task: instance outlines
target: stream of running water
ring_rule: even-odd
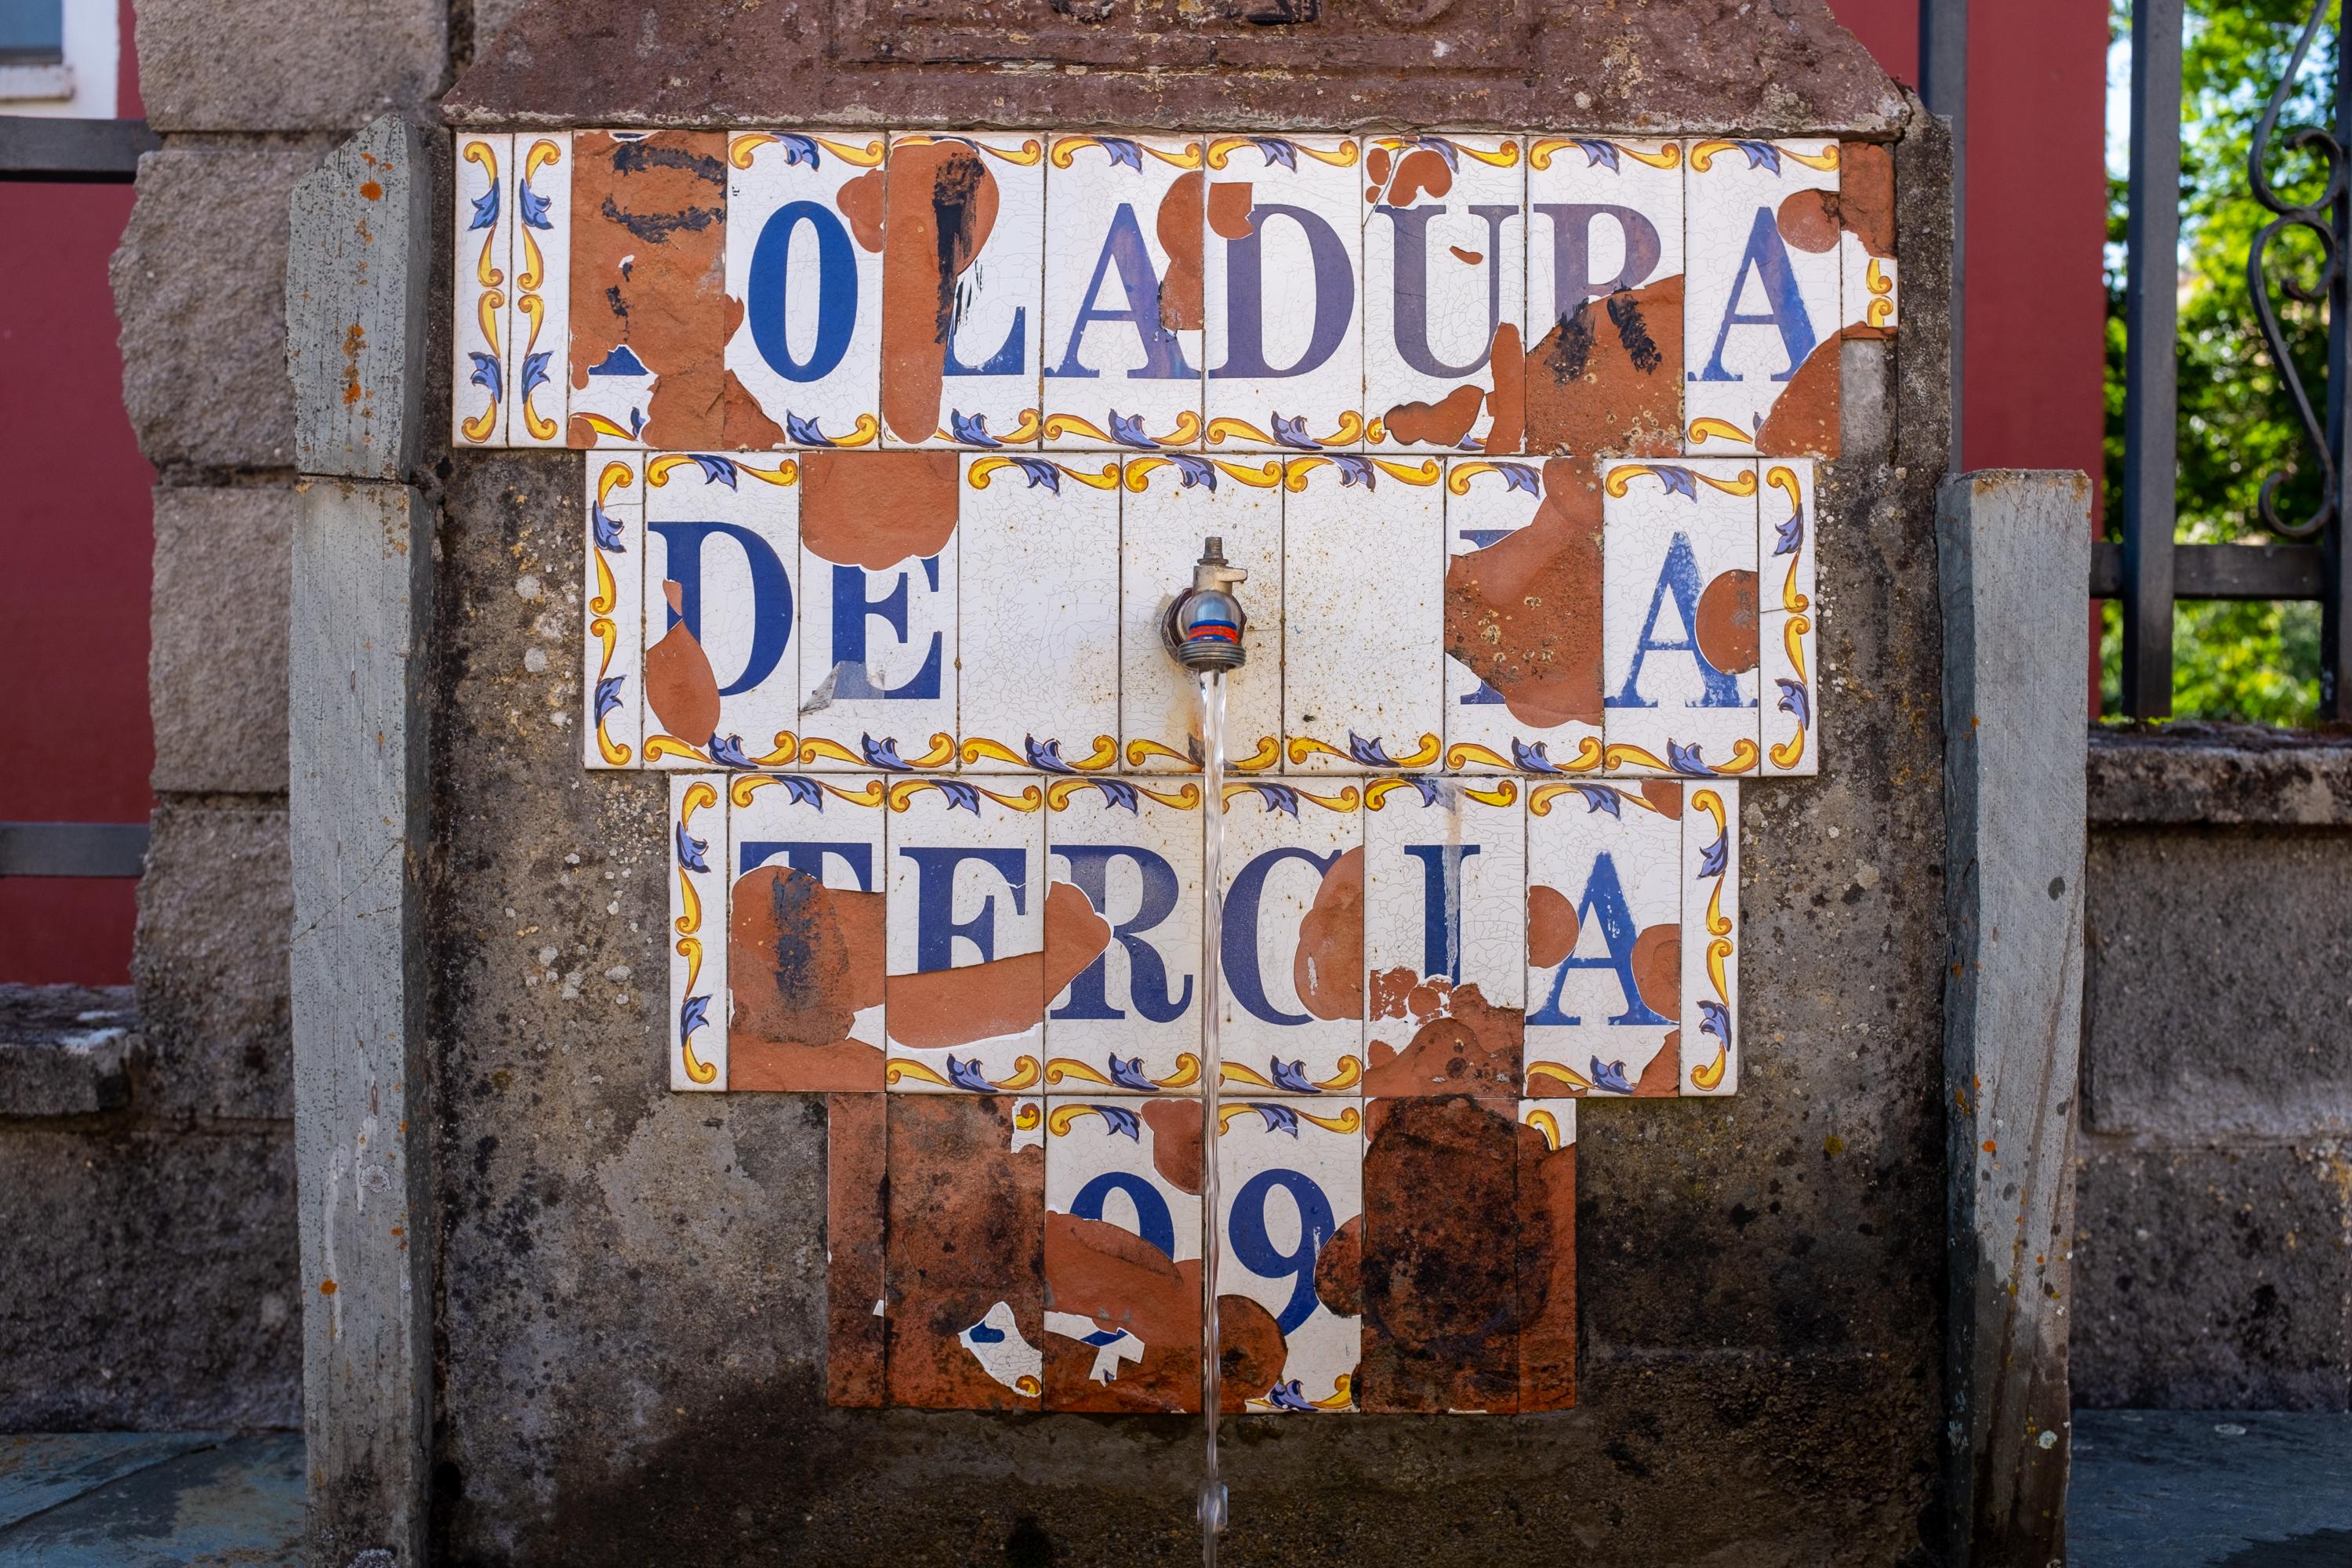
[[[1220,1474],[1218,1441],[1222,1397],[1217,1289],[1218,1264],[1221,1251],[1219,1163],[1222,989],[1221,985],[1223,805],[1224,762],[1224,688],[1223,673],[1203,670],[1199,676],[1202,710],[1203,870],[1202,889],[1202,1136],[1201,1237],[1202,1267],[1202,1407],[1205,1449],[1199,1503],[1204,1568],[1217,1568],[1219,1539],[1226,1523],[1226,1491]]]

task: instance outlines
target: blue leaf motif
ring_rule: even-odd
[[[1266,813],[1271,814],[1276,811],[1286,812],[1295,818],[1298,818],[1298,803],[1296,792],[1291,786],[1253,782],[1246,785],[1260,795]]]
[[[1058,740],[1036,741],[1033,735],[1025,735],[1024,750],[1029,765],[1045,772],[1066,774],[1076,773],[1076,770],[1062,758]]]
[[[1775,557],[1792,553],[1801,548],[1804,535],[1804,514],[1800,508],[1776,527],[1776,544],[1772,552]]]
[[[1775,679],[1781,694],[1777,705],[1779,710],[1793,715],[1800,730],[1810,728],[1810,700],[1805,685],[1798,680],[1784,678]]]
[[[1058,496],[1061,479],[1060,468],[1053,462],[1045,458],[1016,457],[1010,460],[1025,475],[1029,488],[1045,488]]]
[[[1115,409],[1109,412],[1110,435],[1113,440],[1126,447],[1147,449],[1156,449],[1160,444],[1147,435],[1141,415],[1121,416]]]
[[[1667,743],[1667,761],[1670,769],[1677,773],[1698,775],[1709,774],[1712,771],[1701,755],[1703,742],[1696,742],[1685,745],[1669,740]]]
[[[1280,1409],[1297,1411],[1312,1411],[1315,1407],[1304,1395],[1300,1380],[1293,1379],[1286,1383],[1276,1382],[1266,1394],[1267,1401]]]
[[[521,395],[526,398],[541,386],[548,384],[551,378],[547,368],[552,351],[540,351],[527,355],[522,372]]]
[[[989,1083],[982,1072],[977,1058],[961,1061],[950,1055],[946,1059],[947,1076],[954,1086],[960,1089],[984,1093],[992,1091],[994,1086]]]
[[[824,808],[824,797],[823,789],[815,780],[798,775],[782,775],[781,782],[784,784],[787,798],[797,805],[808,805],[821,812]]]
[[[1196,485],[1204,485],[1213,494],[1217,487],[1217,472],[1213,463],[1202,458],[1177,453],[1171,458],[1181,479],[1181,488],[1191,488]]]
[[[1296,1112],[1288,1107],[1274,1103],[1257,1102],[1250,1106],[1263,1117],[1265,1131],[1286,1133],[1295,1138],[1298,1137],[1298,1121]],[[1302,1084],[1306,1082],[1299,1070],[1303,1066],[1303,1061],[1291,1063],[1288,1070],[1289,1079]],[[1276,1083],[1285,1081],[1284,1065],[1276,1059],[1269,1062]]]
[[[1617,1093],[1631,1094],[1633,1087],[1624,1075],[1624,1063],[1621,1060],[1603,1065],[1595,1055],[1590,1061],[1591,1076],[1596,1087]]]
[[[738,489],[738,468],[734,461],[716,455],[697,453],[688,455],[702,475],[706,484],[721,483],[731,489]]]
[[[596,547],[601,551],[611,552],[625,552],[620,524],[598,503],[592,508],[592,527]]]
[[[790,167],[804,163],[814,171],[820,165],[820,148],[814,139],[804,134],[782,133],[778,139],[783,149],[785,167]]]
[[[947,798],[949,810],[962,809],[967,810],[976,816],[980,816],[978,789],[974,785],[952,780],[940,780],[935,782],[941,794]]]
[[[633,439],[641,434],[646,422],[646,417],[642,410],[633,406],[629,411],[629,426]]]
[[[1104,796],[1106,809],[1123,808],[1136,815],[1139,811],[1139,796],[1135,785],[1118,779],[1097,779],[1092,782]]]
[[[677,859],[681,868],[689,871],[706,873],[710,869],[706,858],[708,841],[693,837],[682,823],[675,827]]]
[[[1140,172],[1142,168],[1140,145],[1133,140],[1113,137],[1097,137],[1096,142],[1105,152],[1111,167],[1125,167]]]
[[[529,181],[518,184],[518,217],[525,226],[551,232],[552,226],[550,215],[550,199],[533,192]]]
[[[1721,835],[1703,850],[1697,879],[1702,880],[1723,876],[1727,863],[1728,832]]]
[[[1748,169],[1765,168],[1777,174],[1781,172],[1779,150],[1769,142],[1742,140],[1734,144],[1747,156]]]
[[[1651,470],[1658,479],[1667,493],[1680,495],[1696,502],[1697,499],[1696,476],[1693,470],[1676,466],[1653,466]]]
[[[1541,490],[1538,470],[1530,465],[1516,463],[1498,463],[1494,466],[1506,480],[1506,493],[1516,490],[1540,497]]]
[[[1277,1087],[1296,1093],[1313,1093],[1315,1086],[1303,1073],[1303,1058],[1286,1064],[1277,1058],[1269,1058],[1269,1077]],[[1296,1122],[1294,1118],[1287,1130],[1296,1137]]]
[[[961,444],[988,447],[1000,447],[1003,443],[989,433],[986,426],[986,416],[984,413],[965,416],[951,407],[948,423],[952,438]]]
[[[747,770],[754,768],[756,764],[742,749],[740,734],[731,734],[724,737],[714,735],[709,743],[709,750],[713,760],[726,766]]]
[[[499,187],[494,184],[473,204],[472,217],[468,224],[468,232],[493,227],[498,220],[499,206]]]
[[[601,725],[607,716],[621,705],[621,690],[625,677],[608,677],[598,679],[594,714],[595,722]]]
[[[1436,153],[1445,161],[1451,170],[1459,171],[1459,152],[1454,143],[1444,138],[1430,136],[1412,138],[1411,145]]]
[[[836,444],[823,434],[816,419],[803,416],[788,410],[784,416],[788,439],[794,444],[799,446],[831,447]]]
[[[681,1006],[679,1014],[681,1041],[689,1038],[692,1033],[709,1023],[707,1013],[710,998],[708,994],[689,996]]]
[[[1107,1123],[1106,1136],[1124,1135],[1139,1143],[1139,1119],[1134,1111],[1118,1106],[1104,1104],[1093,1104],[1088,1107],[1101,1116]]]
[[[1351,730],[1349,733],[1348,751],[1352,760],[1366,766],[1392,767],[1397,765],[1385,752],[1382,741],[1380,737],[1362,738]]]
[[[1158,1087],[1142,1071],[1142,1058],[1139,1055],[1123,1062],[1114,1051],[1108,1057],[1108,1075],[1117,1087],[1140,1092],[1150,1092]]]
[[[1420,795],[1423,806],[1433,806],[1439,803],[1442,794],[1442,787],[1437,781],[1425,775],[1416,774],[1404,775],[1404,781],[1413,786]]]
[[[1588,159],[1588,168],[1606,167],[1613,173],[1620,172],[1621,166],[1618,150],[1612,143],[1601,140],[1578,139],[1573,143]]]
[[[1360,482],[1369,491],[1376,489],[1376,472],[1369,459],[1359,456],[1337,455],[1331,458],[1340,476],[1343,488],[1349,487]]]
[[[1603,812],[1614,818],[1622,819],[1622,797],[1617,790],[1601,785],[1580,783],[1572,785],[1585,800],[1589,814]]]
[[[1519,771],[1547,773],[1559,773],[1562,770],[1548,756],[1548,743],[1542,742],[1528,743],[1514,736],[1511,744],[1514,764]]]
[[[868,734],[861,733],[859,750],[866,765],[901,772],[911,772],[911,767],[899,757],[895,738],[887,737],[877,741]]]
[[[480,386],[489,392],[494,405],[502,392],[502,373],[499,358],[494,354],[478,352],[468,352],[475,369],[468,379],[470,384]]]
[[[1265,165],[1270,167],[1278,164],[1293,172],[1297,169],[1297,154],[1295,145],[1286,140],[1276,138],[1250,138],[1251,144],[1261,152],[1265,159]]]
[[[1313,451],[1319,450],[1318,444],[1307,433],[1304,416],[1297,416],[1286,419],[1276,412],[1272,416],[1273,439],[1280,445],[1294,448]]]
[[[1727,1008],[1720,1001],[1711,1000],[1701,1000],[1698,1005],[1702,1018],[1699,1033],[1715,1035],[1727,1049],[1732,1043],[1730,1016]]]

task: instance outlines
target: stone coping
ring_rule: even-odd
[[[2182,825],[2352,827],[2352,731],[2292,731],[2257,725],[2191,721],[2160,725],[2095,725],[2092,731],[2088,757],[2087,820],[2092,827]]]

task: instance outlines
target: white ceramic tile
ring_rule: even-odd
[[[1369,138],[1362,200],[1367,210],[1363,225],[1365,404],[1372,446],[1418,451],[1482,450],[1516,451],[1520,447],[1516,407],[1497,430],[1495,399],[1498,355],[1513,405],[1524,361],[1527,265],[1526,173],[1516,137],[1428,136]]]
[[[1767,424],[1786,390],[1817,353],[1828,357],[1813,374],[1825,379],[1830,409],[1835,408],[1839,327],[1842,323],[1840,250],[1835,206],[1803,193],[1838,191],[1838,144],[1832,140],[1737,141],[1719,139],[1693,140],[1686,151],[1685,435],[1689,450],[1712,455],[1796,449]]]
[[[1194,447],[1202,437],[1203,143],[1196,137],[1064,135],[1054,137],[1046,177],[1050,222],[1044,269],[1044,405],[1047,447]]]
[[[1811,459],[1765,460],[1759,530],[1760,572],[1759,690],[1762,756],[1760,770],[1764,775],[1813,775],[1819,772],[1820,681],[1815,647],[1820,611],[1816,602],[1814,473]]]
[[[1435,767],[1440,762],[1444,717],[1443,574],[1445,557],[1442,466],[1433,457],[1404,461],[1339,455],[1289,459],[1286,464],[1284,596],[1286,769],[1294,773]]]
[[[674,1089],[724,1091],[728,1087],[728,1015],[725,857],[726,813],[724,775],[677,773],[669,778],[669,1004],[667,1028],[669,1086]]]
[[[1103,771],[1118,766],[1119,601],[1119,464],[1114,456],[1097,453],[1066,457],[966,455],[957,534],[961,554],[959,657],[961,760],[964,767],[986,770]]]
[[[1591,470],[1570,458],[1527,463],[1460,458],[1447,464],[1444,700],[1445,766],[1465,771],[1583,772],[1601,763],[1601,531],[1597,521],[1580,521],[1568,496],[1549,492],[1589,488]],[[1501,679],[1509,694],[1481,676],[1482,668]]]
[[[1528,269],[1528,333],[1531,347],[1589,300],[1652,286],[1684,272],[1684,181],[1682,146],[1671,140],[1538,137],[1530,141],[1528,178],[1529,228]]]
[[[802,597],[798,579],[797,468],[793,459],[773,455],[649,454],[645,464],[646,553],[644,585],[646,764],[676,767],[778,767],[794,761]]]
[[[1227,136],[1210,138],[1204,247],[1207,353],[1207,440],[1211,449],[1355,447],[1364,440],[1360,275],[1363,172],[1360,144],[1352,137]]]
[[[1518,1103],[1518,1120],[1523,1124],[1536,1127],[1544,1137],[1548,1149],[1555,1151],[1572,1147],[1576,1141],[1576,1099],[1523,1099]]]
[[[1840,259],[1845,326],[1869,328],[1874,332],[1892,332],[1898,323],[1899,309],[1898,265],[1895,258],[1875,257],[1855,234],[1848,230],[1841,237]]]
[[[1811,608],[1816,592],[1816,531],[1815,464],[1808,458],[1774,458],[1757,463],[1761,480],[1759,506],[1759,607],[1763,612],[1802,613]]]
[[[1048,1214],[1109,1226],[1142,1239],[1163,1260],[1157,1270],[1144,1270],[1120,1249],[1115,1277],[1142,1282],[1138,1300],[1107,1295],[1099,1272],[1079,1270],[1087,1294],[1074,1310],[1049,1308],[1045,1316],[1047,1409],[1195,1411],[1199,1410],[1199,1279],[1174,1266],[1201,1258],[1201,1109],[1197,1101],[1157,1104],[1053,1097],[1046,1101],[1045,1206]],[[1095,1243],[1088,1227],[1049,1221],[1046,1251],[1049,1296],[1065,1246],[1085,1256]],[[1140,1387],[1147,1354],[1161,1373],[1152,1387]],[[1175,1342],[1148,1345],[1146,1334]]]
[[[1753,770],[1759,752],[1757,563],[1758,477],[1753,461],[1693,460],[1678,463],[1604,464],[1604,697],[1607,770],[1612,773],[1705,775]]]
[[[889,214],[885,234],[881,408],[886,446],[1034,447],[1041,434],[1040,385],[1046,185],[1045,139],[1037,132],[895,132],[890,136]],[[992,205],[993,215],[975,248],[972,231]]]
[[[1738,1090],[1741,1041],[1738,1037],[1739,852],[1738,784],[1729,780],[1686,784],[1683,832],[1683,881],[1681,960],[1684,1027],[1680,1037],[1683,1095],[1730,1095]]]
[[[730,135],[726,292],[742,314],[725,347],[725,363],[763,416],[763,426],[730,444],[862,447],[878,440],[883,291],[884,138],[875,132],[745,132]]]
[[[646,549],[642,457],[635,453],[616,452],[592,457],[585,461],[587,528],[584,544],[583,671],[583,762],[589,769],[638,766],[643,738],[643,625],[641,600]]]
[[[1362,816],[1359,784],[1332,780],[1327,790],[1273,781],[1227,784],[1224,806],[1222,952],[1223,1084],[1234,1093],[1324,1094],[1350,1092],[1361,1080],[1364,1021]]]
[[[1678,1061],[1675,1015],[1683,980],[1675,945],[1682,940],[1685,785],[1670,782],[1594,782],[1537,784],[1528,795],[1528,844],[1526,1088],[1530,1094],[1629,1094],[1645,1086],[1649,1094],[1672,1095]]]
[[[1122,498],[1120,689],[1122,756],[1127,768],[1147,772],[1196,769],[1201,721],[1197,681],[1167,654],[1160,633],[1167,606],[1189,586],[1206,536],[1222,537],[1225,560],[1250,574],[1235,592],[1248,619],[1244,639],[1248,663],[1225,678],[1228,766],[1244,773],[1274,768],[1279,763],[1284,635],[1282,465],[1271,458],[1218,459],[1173,455],[1129,459],[1125,465]]]
[[[452,331],[453,443],[463,447],[504,445],[507,410],[506,330],[511,275],[513,136],[462,134],[457,139],[454,168],[456,249]]]
[[[515,190],[514,297],[509,325],[509,442],[516,447],[551,447],[567,445],[572,238],[572,133],[558,131],[521,133],[514,139],[517,185]]]
[[[1045,1023],[1046,1085],[1053,1091],[1093,1094],[1198,1093],[1201,1081],[1201,907],[1203,816],[1198,782],[1060,778],[1048,782],[1047,860],[1055,897],[1066,887],[1084,898],[1092,919],[1074,924],[1076,942],[1066,959],[1059,954],[1048,965],[1048,984],[1067,976],[1050,1004]]]
[[[1334,1235],[1362,1215],[1362,1102],[1355,1098],[1310,1100],[1227,1102],[1223,1109],[1218,1154],[1223,1244],[1217,1289],[1222,1297],[1244,1296],[1274,1315],[1286,1352],[1279,1378],[1267,1389],[1235,1389],[1252,1412],[1352,1410],[1360,1342],[1360,1314],[1339,1315],[1323,1301],[1317,1289],[1317,1260]]]
[[[1043,1075],[1044,963],[1048,929],[1043,784],[1038,778],[1009,776],[980,781],[906,778],[891,782],[887,922],[889,958],[886,1020],[890,1038],[887,1081],[894,1090],[984,1091],[1036,1088]]]

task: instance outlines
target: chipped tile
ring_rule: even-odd
[[[516,168],[513,305],[510,313],[507,441],[514,447],[562,447],[569,444],[567,419],[571,332],[570,300],[572,234],[571,132],[552,131],[524,133],[514,138]]]
[[[880,436],[881,350],[884,299],[885,140],[877,132],[738,132],[728,137],[726,194],[730,217],[724,271],[727,300],[739,322],[723,345],[724,388],[712,388],[714,409],[722,404],[727,443],[734,447],[858,447],[874,446]]]
[[[730,1029],[730,1085],[734,1090],[879,1091],[884,1088],[886,782],[883,778],[744,773],[730,779],[725,873],[730,879],[728,971],[732,998]]]
[[[1520,142],[1511,136],[1380,136],[1369,140],[1363,182],[1364,379],[1370,445],[1410,451],[1510,453],[1521,449],[1527,268],[1526,185]]]
[[[1755,462],[1698,459],[1681,464],[1604,463],[1604,653],[1605,766],[1611,773],[1704,775],[1750,771],[1759,758],[1758,473]]]
[[[1289,783],[1229,784],[1225,788],[1222,947],[1223,1082],[1235,1093],[1333,1094],[1351,1092],[1361,1080],[1365,1002],[1363,821],[1359,784],[1332,780],[1334,790],[1323,794]]]
[[[1530,789],[1528,812],[1526,1089],[1532,1094],[1666,1096],[1677,1093],[1681,962],[1685,784],[1669,781],[1593,782],[1540,783]]]
[[[1765,776],[1815,775],[1819,771],[1820,687],[1816,649],[1815,509],[1813,462],[1800,458],[1763,462],[1764,487],[1759,500],[1760,595],[1764,608],[1759,626],[1760,771]]]
[[[889,783],[886,1014],[889,1045],[885,1080],[894,1089],[974,1091],[1034,1089],[1042,1079],[1043,1025],[1052,965],[1090,935],[1097,917],[1076,889],[1049,889],[1045,872],[1044,790],[1038,779],[1015,775],[987,780],[901,779]]]
[[[1218,1161],[1223,1247],[1218,1279],[1224,1409],[1257,1412],[1353,1410],[1361,1326],[1362,1101],[1351,1099],[1227,1101],[1221,1110]]]
[[[1034,1096],[886,1095],[888,1155],[886,1274],[888,1310],[887,1386],[890,1405],[913,1407],[1034,1411],[1041,1407],[1045,1338],[1045,1103]]]
[[[1520,1100],[1517,1173],[1517,1290],[1519,1311],[1519,1411],[1525,1414],[1574,1407],[1577,1394],[1576,1211],[1576,1103],[1575,1100]]]
[[[503,446],[507,421],[506,335],[511,267],[513,138],[509,135],[461,134],[457,139],[454,169],[457,261],[453,291],[452,362],[452,442],[460,447]]]
[[[825,1361],[827,1404],[836,1407],[879,1407],[887,1404],[886,1197],[887,1187],[887,1098],[878,1093],[842,1093],[827,1095],[827,1142],[825,1275],[827,1329]]]
[[[1441,759],[1443,722],[1443,565],[1445,559],[1442,465],[1433,457],[1408,461],[1346,456],[1294,458],[1285,463],[1284,571],[1284,716],[1286,771],[1313,773],[1435,767]]]
[[[1685,367],[1685,196],[1682,145],[1669,140],[1538,137],[1529,143],[1528,353],[1525,375],[1526,450],[1532,453],[1666,455],[1681,451]]]
[[[667,1047],[670,1087],[676,1090],[726,1090],[728,1084],[726,884],[722,872],[726,829],[723,775],[678,773],[669,778],[670,929],[677,938],[671,945]]]
[[[1365,437],[1360,275],[1362,216],[1360,148],[1354,137],[1225,135],[1210,138],[1204,232],[1207,357],[1207,443],[1212,449],[1357,447]]]
[[[1198,138],[1066,134],[1054,138],[1046,178],[1051,218],[1044,265],[1044,436],[1047,447],[1196,447],[1202,439],[1204,296],[1202,272],[1203,144]]]
[[[793,459],[762,454],[660,453],[645,461],[646,556],[642,596],[647,765],[780,767],[794,761],[802,600],[798,578],[798,472]]]
[[[641,607],[646,544],[644,519],[643,458],[639,454],[614,451],[585,462],[587,532],[584,547],[583,670],[583,763],[591,769],[637,766],[643,740],[642,670],[644,626]]]
[[[1119,638],[1119,467],[1117,458],[1101,453],[1072,457],[965,455],[957,537],[961,557],[959,647],[961,763],[969,770],[1104,771],[1118,766]]]
[[[1847,142],[1840,143],[1840,257],[1843,321],[1849,340],[1893,336],[1899,318],[1899,285],[1896,257],[1893,153],[1891,147],[1880,143]]]
[[[1591,463],[1555,458],[1535,464],[1475,459],[1448,463],[1445,526],[1447,553],[1444,605],[1445,767],[1464,771],[1585,772],[1600,767],[1602,758],[1602,502],[1597,474]]]
[[[1688,784],[1683,826],[1681,980],[1683,1029],[1681,1047],[1682,1094],[1730,1095],[1737,1091],[1739,1074],[1738,945],[1739,883],[1738,785],[1733,781]]]

